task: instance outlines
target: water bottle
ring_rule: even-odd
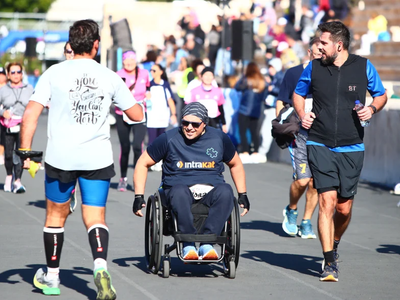
[[[355,107],[354,107],[356,111],[356,112],[362,109],[365,106],[358,100],[356,100],[355,103]],[[370,119],[366,120],[360,120],[360,123],[362,127],[366,127],[369,126],[370,122]]]
[[[150,111],[152,108],[152,103],[151,99],[146,99],[146,103],[147,111]]]

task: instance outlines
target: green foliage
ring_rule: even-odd
[[[27,12],[42,13],[47,12],[51,5],[55,0],[0,0],[0,8],[1,12],[14,12],[29,13]]]
[[[18,53],[17,55],[13,55],[9,53],[5,53],[0,59],[0,66],[6,67],[7,64],[11,62],[17,62],[21,63],[24,67],[26,73],[29,74],[33,74],[33,71],[36,69],[42,70],[42,61],[37,58],[25,58],[23,53]]]

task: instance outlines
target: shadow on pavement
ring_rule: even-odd
[[[398,245],[379,245],[383,248],[377,248],[376,251],[380,253],[391,254],[400,254],[400,246]]]
[[[89,299],[96,299],[97,294],[96,291],[89,287],[88,284],[94,285],[93,280],[93,271],[89,269],[81,267],[74,267],[73,270],[67,269],[60,269],[61,289],[61,295],[63,292],[63,286],[73,290],[85,296]],[[0,282],[5,283],[12,284],[16,284],[20,282],[19,280],[11,280],[10,277],[18,275],[27,283],[32,285],[33,289],[32,293],[41,293],[41,291],[33,286],[33,279],[36,272],[38,268],[45,267],[42,265],[26,265],[27,268],[7,270],[1,273],[0,274]],[[91,281],[88,281],[76,276],[77,274],[86,275],[90,276]],[[17,276],[16,279],[20,279]]]
[[[285,253],[277,253],[266,251],[247,251],[241,255],[244,258],[251,259],[258,262],[264,262],[274,266],[280,267],[284,269],[293,270],[306,275],[317,277],[321,271],[321,264],[322,258],[320,257],[307,256],[295,254]]]
[[[39,208],[46,209],[46,200],[38,200],[34,201],[29,201],[27,205],[32,206],[38,207]]]
[[[146,261],[144,256],[140,257],[133,257],[121,258],[112,260],[112,262],[116,264],[121,267],[129,267],[132,265],[136,267],[146,273],[149,273],[149,270],[147,268]],[[128,263],[128,262],[132,262],[133,263]]]
[[[208,277],[212,278],[220,276],[224,273],[222,263],[218,264],[212,263],[214,264],[186,264],[182,262],[179,258],[175,257],[171,257],[170,269],[170,276],[177,277]],[[147,267],[146,262],[144,257],[129,257],[125,258],[115,259],[111,261],[121,267],[129,267],[132,265],[143,271],[144,273],[151,274]],[[162,262],[161,260],[160,271],[157,275],[162,277]],[[134,263],[127,263],[132,262]]]
[[[262,230],[270,232],[282,237],[285,237],[292,238],[292,237],[288,235],[283,231],[282,227],[282,223],[276,223],[263,220],[254,220],[256,221],[246,222],[241,222],[240,225],[241,229]]]
[[[112,182],[114,183],[110,183],[110,189],[112,189],[117,190],[118,186],[118,182]],[[135,191],[134,190],[131,184],[128,184],[127,186],[127,190],[131,191]]]

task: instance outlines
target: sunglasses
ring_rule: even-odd
[[[183,126],[187,127],[187,125],[188,127],[190,123],[191,124],[193,128],[199,128],[203,122],[192,122],[184,120],[181,121],[181,122]]]
[[[17,73],[18,74],[22,74],[22,70],[18,70],[20,71],[11,71],[10,73],[13,75]]]
[[[68,50],[68,48],[65,52],[68,54],[72,54],[73,52],[73,50]]]

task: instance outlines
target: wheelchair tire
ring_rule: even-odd
[[[156,197],[152,195],[148,199],[146,212],[145,227],[145,253],[146,263],[148,268],[152,273],[157,274],[160,268],[161,260],[161,255],[163,244],[163,220],[162,213],[161,200]]]
[[[227,228],[227,244],[225,248],[224,258],[223,260],[224,268],[230,279],[235,277],[237,267],[239,262],[240,252],[240,216],[238,203],[236,198],[235,201],[234,206],[228,221]],[[233,266],[235,267],[232,271],[231,268]],[[234,277],[231,277],[232,274]],[[228,250],[231,249],[231,251]]]
[[[170,263],[169,259],[164,259],[163,262],[163,278],[168,278],[170,274]]]
[[[229,262],[229,267],[228,276],[230,279],[234,279],[236,276],[236,269],[235,260],[234,262],[233,260]]]

